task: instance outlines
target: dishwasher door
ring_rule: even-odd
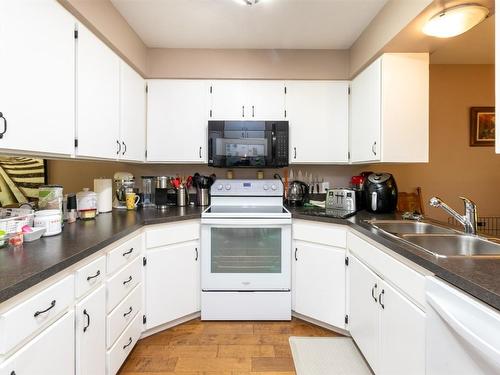
[[[453,374],[460,375],[500,374],[500,312],[486,305],[454,287],[434,277],[426,277],[426,375],[432,375]]]

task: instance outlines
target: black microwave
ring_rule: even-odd
[[[288,121],[208,121],[208,166],[227,168],[247,167],[254,168],[279,168],[288,166],[289,162],[289,152],[288,148],[289,136],[289,126]]]

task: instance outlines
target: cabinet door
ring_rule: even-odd
[[[350,254],[349,259],[348,273],[349,275],[349,330],[354,340],[375,373],[378,373],[379,343],[380,332],[379,321],[379,316],[378,293],[381,289],[381,280],[355,257]]]
[[[206,147],[207,141],[207,129],[209,90],[207,82],[202,80],[148,80],[147,146],[147,161],[169,162],[206,163],[207,159]]]
[[[327,246],[296,241],[294,251],[294,264],[293,286],[294,308],[296,312],[329,324],[338,327],[344,328],[345,308],[345,250]]]
[[[381,127],[381,59],[378,59],[352,80],[351,85],[350,129],[350,144],[351,162],[357,162],[376,161],[380,160],[380,153],[381,147],[380,143]]]
[[[161,247],[147,251],[146,284],[146,305],[147,329],[163,324],[196,312],[200,310],[200,272],[199,241],[191,241],[169,246]]]
[[[23,347],[4,363],[0,365],[0,375],[44,374],[57,375],[66,375],[75,373],[74,316],[73,310],[54,323]]]
[[[251,120],[285,120],[285,86],[283,81],[247,81],[245,90],[246,94],[245,105],[246,116]]]
[[[105,371],[106,349],[105,335],[106,331],[105,286],[101,286],[76,305],[76,375],[104,375]]]
[[[425,314],[415,305],[393,288],[382,281],[379,304],[381,311],[380,318],[380,335],[381,339],[380,344],[381,351],[380,374],[414,374],[416,375],[425,373]]]
[[[290,159],[291,163],[348,163],[348,132],[349,128],[348,117],[349,109],[348,82],[342,81],[291,81],[286,83],[287,91],[286,98],[287,118],[290,124],[290,133],[291,151]]]
[[[0,133],[7,124],[7,130],[0,140],[0,150],[31,151],[46,153],[70,155],[74,153],[74,89],[75,49],[74,34],[75,22],[72,16],[56,2],[51,0],[42,0],[36,1],[21,0],[17,1],[0,1],[0,13],[2,17],[0,25],[0,111],[3,117],[0,121]]]
[[[120,65],[120,132],[122,149],[120,155],[120,159],[134,161],[144,161],[145,157],[146,127],[146,103],[145,80],[127,64],[121,60]]]
[[[246,102],[246,96],[247,85],[246,81],[234,80],[219,80],[211,82],[211,120],[251,120],[251,107]]]
[[[77,136],[78,140],[77,155],[87,157],[114,159],[119,157],[122,147],[119,138],[119,98],[120,90],[119,83],[120,75],[119,58],[91,32],[82,25],[79,25],[79,31],[77,43]]]

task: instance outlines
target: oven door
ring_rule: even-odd
[[[202,290],[207,291],[229,291],[234,290],[243,291],[266,290],[290,290],[291,284],[291,224],[290,219],[208,219],[202,221],[201,238]]]

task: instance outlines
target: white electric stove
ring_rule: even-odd
[[[201,278],[202,296],[201,310],[202,320],[291,320],[291,214],[283,205],[283,184],[278,180],[218,180],[211,186],[211,197],[212,205],[202,213],[201,246]]]

